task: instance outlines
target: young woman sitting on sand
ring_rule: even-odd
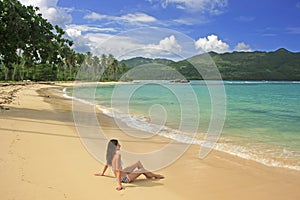
[[[94,175],[99,176],[103,176],[107,170],[108,166],[112,167],[112,169],[116,177],[118,182],[118,187],[115,189],[120,190],[125,189],[122,185],[122,183],[129,183],[133,181],[143,174],[146,178],[150,179],[154,178],[156,179],[160,179],[164,178],[162,175],[153,173],[145,169],[140,161],[137,162],[123,169],[122,167],[122,163],[121,156],[119,152],[121,146],[118,141],[119,140],[113,139],[108,142],[106,157],[107,163],[104,167],[102,173],[96,174]]]

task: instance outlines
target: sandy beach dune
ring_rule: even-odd
[[[199,146],[191,146],[180,159],[171,165],[158,171],[167,178],[160,180],[146,180],[142,176],[135,182],[128,184],[124,184],[126,189],[121,191],[115,191],[116,183],[110,170],[104,177],[93,176],[102,170],[103,165],[94,158],[85,148],[77,134],[72,115],[72,100],[62,97],[62,88],[72,84],[57,83],[53,85],[34,84],[7,86],[0,86],[0,178],[0,199],[6,200],[13,199],[31,200],[36,199],[139,199],[247,199],[283,199],[296,200],[300,199],[300,171],[269,167],[255,162],[238,158],[221,152],[214,151],[201,161],[197,156],[199,151]],[[143,143],[138,138],[134,139],[130,138],[119,130],[112,118],[99,113],[99,118],[108,137],[117,137],[125,148],[148,146],[150,148],[159,148],[165,139],[157,137],[152,138]],[[8,93],[16,88],[10,102],[4,102]]]

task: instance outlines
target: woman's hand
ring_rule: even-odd
[[[103,169],[102,173],[93,174],[96,176],[104,176],[105,173],[108,167],[108,165],[106,164]]]
[[[125,191],[125,188],[121,185],[117,187],[116,190],[120,191],[120,190],[124,189]]]

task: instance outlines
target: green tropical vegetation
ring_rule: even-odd
[[[190,58],[176,62],[171,60],[160,58],[155,59],[139,57],[118,61],[112,54],[93,55],[91,52],[81,53],[76,52],[72,49],[73,41],[65,37],[65,32],[61,27],[52,25],[38,13],[39,8],[30,6],[25,6],[16,0],[0,0],[0,81],[20,81],[24,80],[41,81],[62,81],[71,80],[106,81],[143,79],[175,79],[179,74],[186,80],[216,79],[211,70],[213,65],[217,67],[221,75],[224,80],[300,80],[300,53],[294,53],[282,48],[272,52],[233,52],[218,54],[220,53],[211,52],[194,56]],[[201,68],[201,74],[196,70],[195,65]]]
[[[101,55],[101,57],[94,56],[89,51],[85,54],[77,53],[71,47],[74,42],[64,37],[65,33],[62,28],[58,26],[54,26],[45,19],[38,13],[39,7],[25,6],[16,0],[0,0],[0,80],[9,81],[7,80],[18,81],[22,80],[43,81],[70,80],[75,80],[77,73],[81,67],[84,71],[79,78],[93,81],[100,79],[97,75],[101,74],[101,80],[115,80],[118,73],[122,72],[118,68],[118,61],[111,55]],[[94,72],[92,77],[85,77],[86,72]],[[124,69],[124,66],[119,68]]]

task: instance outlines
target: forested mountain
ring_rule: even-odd
[[[242,80],[300,80],[300,53],[294,53],[290,52],[285,49],[281,48],[274,52],[235,52],[231,53],[217,54],[213,53],[211,55],[217,66],[221,74],[223,79]]]
[[[257,51],[253,52],[233,52],[220,54],[213,52],[208,53],[212,60],[208,63],[211,64],[214,62],[221,74],[223,80],[300,80],[300,53],[294,53],[282,48],[272,52],[261,52]],[[188,80],[203,79],[201,76],[192,64],[196,62],[205,70],[205,66],[208,65],[207,58],[207,54],[204,59],[202,55],[198,55],[188,59],[176,62],[164,59],[160,64],[167,65],[179,72]],[[156,63],[157,59],[143,58],[139,57],[121,61],[126,64],[128,68],[135,67],[144,64]],[[161,73],[164,73],[163,68]]]
[[[157,64],[168,65],[175,63],[174,61],[166,59],[160,58],[153,59],[149,58],[139,57],[134,57],[136,58],[132,58],[120,61],[121,65],[123,63],[129,68],[141,65],[149,64],[153,63]]]

